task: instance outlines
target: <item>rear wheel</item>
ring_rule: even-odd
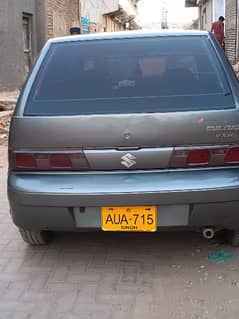
[[[20,234],[23,240],[27,243],[31,245],[45,245],[49,243],[51,239],[50,233],[46,231],[32,231],[21,229],[19,229]]]

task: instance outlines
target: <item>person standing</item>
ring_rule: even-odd
[[[225,45],[224,39],[225,41],[224,30],[224,20],[225,20],[223,16],[220,16],[218,20],[219,21],[217,21],[213,23],[211,28],[211,32],[213,32],[215,37],[223,49]]]

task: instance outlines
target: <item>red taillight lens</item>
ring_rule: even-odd
[[[227,163],[239,163],[239,147],[234,147],[236,148],[231,148],[227,153],[224,160],[226,164]]]
[[[77,152],[64,153],[60,153],[51,152],[53,153],[41,152],[34,153],[26,152],[9,152],[9,159],[10,169],[15,170],[37,170],[42,171],[76,170],[86,170],[90,169],[88,162],[82,150],[81,152],[75,151]]]
[[[205,147],[201,149],[200,148],[182,147],[175,148],[172,156],[170,162],[170,167],[175,168],[184,168],[194,166],[213,166],[213,167],[226,165],[227,164],[239,164],[239,146],[226,145],[224,146],[217,146],[215,145],[211,147]]]
[[[65,154],[52,154],[54,155],[50,155],[50,167],[55,168],[72,168],[72,164],[71,160],[69,156]]]
[[[209,163],[210,161],[210,150],[206,149],[194,149],[196,150],[191,150],[188,155],[187,160],[187,164],[190,165],[205,165]]]
[[[37,164],[36,159],[35,159],[33,154],[23,153],[16,153],[15,156],[13,163],[16,169],[33,169],[37,168]]]

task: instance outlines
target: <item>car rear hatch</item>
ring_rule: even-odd
[[[238,138],[239,131],[238,116],[232,82],[226,74],[219,54],[215,50],[214,44],[205,36],[141,37],[143,38],[88,41],[75,41],[50,45],[47,51],[29,81],[33,82],[28,96],[20,100],[12,122],[10,139],[11,163],[13,170],[131,170],[160,169],[202,166],[216,166],[239,162]]]

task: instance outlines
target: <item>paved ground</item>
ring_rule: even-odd
[[[0,292],[0,319],[109,319],[226,319],[237,319],[239,311],[239,262],[238,251],[230,247],[204,241],[199,234],[185,233],[129,234],[107,234],[103,233],[77,234],[58,234],[53,244],[44,248],[30,248],[20,238],[16,228],[12,224],[8,212],[8,206],[6,194],[6,147],[0,147]],[[233,260],[225,264],[213,264],[208,261],[208,255],[218,249],[226,249],[232,251],[235,256]]]

